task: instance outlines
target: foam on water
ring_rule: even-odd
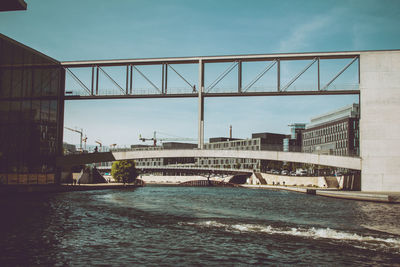
[[[279,227],[274,227],[270,225],[246,224],[227,224],[215,221],[200,221],[202,222],[190,223],[185,223],[188,225],[194,225],[202,227],[213,227],[222,229],[231,232],[252,232],[263,233],[271,235],[280,235],[295,236],[314,239],[323,239],[336,240],[361,243],[364,244],[370,245],[363,248],[379,247],[396,249],[400,254],[400,238],[381,238],[367,235],[365,236],[359,234],[346,232],[328,228],[317,228],[313,227],[309,228]]]

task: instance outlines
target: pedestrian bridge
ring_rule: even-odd
[[[235,150],[206,150],[194,149],[192,150],[150,150],[134,151],[108,152],[85,154],[61,156],[56,159],[57,167],[70,166],[93,163],[132,159],[134,160],[156,158],[236,158],[281,161],[303,163],[328,166],[342,168],[357,170],[361,170],[361,158],[357,157],[352,157],[328,155],[294,152],[270,151]]]
[[[165,166],[135,166],[142,172],[161,172],[165,171],[182,172],[187,173],[196,174],[200,173],[229,175],[248,174],[252,174],[254,170],[250,169],[241,169],[227,168],[223,168],[201,167],[197,166],[179,165],[180,164],[173,166],[169,165]],[[112,166],[100,166],[95,168],[99,170],[110,170]]]

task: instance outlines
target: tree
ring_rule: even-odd
[[[129,183],[133,183],[137,177],[138,176],[138,172],[136,168],[134,160],[125,160],[121,161],[115,161],[112,166],[111,170],[111,174],[116,181],[118,182]]]

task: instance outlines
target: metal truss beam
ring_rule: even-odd
[[[285,91],[305,72],[319,59],[315,58],[314,58],[311,63],[310,63],[301,71],[294,77],[293,77],[291,81],[289,81],[287,85],[284,86],[281,90],[281,91]]]
[[[347,90],[317,91],[291,91],[279,92],[275,91],[267,92],[245,92],[239,93],[235,92],[227,93],[204,93],[201,95],[205,98],[210,97],[238,97],[261,96],[291,96],[314,95],[359,95],[361,91],[357,90]],[[70,95],[65,96],[65,100],[78,100],[101,99],[114,99],[145,98],[189,98],[198,97],[198,92],[193,93],[175,94],[140,94],[118,95],[98,95],[90,96]]]
[[[275,59],[271,64],[267,66],[264,70],[255,77],[248,85],[244,87],[243,92],[245,92],[249,89],[262,77],[278,62]]]
[[[133,65],[133,68],[148,82],[160,93],[162,94],[162,92],[149,78],[140,71],[137,67]]]
[[[352,61],[350,62],[341,70],[322,88],[322,90],[326,90],[342,73],[355,62],[358,58],[359,57],[354,57]]]
[[[106,75],[106,77],[118,87],[122,93],[125,93],[124,89],[110,76],[107,72],[100,67],[98,67],[102,72],[102,73]]]
[[[91,92],[88,88],[69,68],[64,68],[71,76],[82,88],[83,89],[89,93],[87,94],[91,94]]]
[[[223,72],[208,86],[210,87],[207,87],[207,93],[211,91],[217,84],[237,66],[239,62],[235,62],[231,65]]]
[[[169,64],[165,64],[174,71],[179,77],[193,89],[194,92],[195,90],[195,85],[193,85],[189,82],[174,68],[170,65]]]
[[[70,61],[60,62],[63,66],[68,68],[79,67],[104,66],[125,66],[129,64],[134,65],[150,65],[173,64],[197,64],[201,59],[203,63],[231,62],[238,61],[246,62],[259,61],[269,61],[277,59],[282,60],[311,60],[316,57],[322,59],[335,59],[352,58],[360,56],[361,51],[354,51],[352,52],[331,52],[309,53],[297,53],[275,54],[240,55],[222,56],[187,57],[154,58],[132,59],[110,60],[99,60],[77,61]]]
[[[133,95],[133,86],[135,82],[133,70],[135,69],[139,75],[143,77],[156,91],[147,93],[151,97],[158,97],[158,95],[168,95],[168,97],[181,97],[180,93],[173,93],[170,89],[168,92],[168,67],[193,90],[182,93],[188,97],[202,89],[202,96],[208,96],[214,94],[211,90],[237,66],[237,91],[234,96],[241,96],[250,92],[251,87],[256,83],[269,71],[276,65],[276,71],[277,79],[276,92],[281,93],[288,91],[289,87],[316,62],[318,64],[316,81],[318,86],[313,92],[327,91],[328,87],[356,60],[359,59],[360,52],[330,52],[328,53],[310,53],[288,54],[254,55],[206,57],[178,58],[144,59],[121,60],[89,61],[63,62],[61,63],[78,83],[89,95],[99,97],[99,70],[120,90],[122,95]],[[323,87],[320,83],[320,60],[335,59],[346,59],[348,58],[353,60],[348,64]],[[307,60],[312,60],[308,65],[288,82],[285,86],[281,87],[281,61],[286,61]],[[172,64],[195,64],[200,66],[200,61],[201,63],[203,85],[198,84],[193,84],[173,67]],[[242,65],[243,62],[257,62],[270,62],[250,83],[245,86],[242,85],[243,70]],[[231,63],[231,65],[226,69],[204,90],[204,73],[205,64],[220,63],[220,62]],[[152,82],[150,78],[143,73],[138,67],[142,65],[161,66],[161,88]],[[125,89],[119,84],[101,67],[106,66],[126,66],[126,73],[121,72],[122,77],[126,74]],[[92,69],[92,80],[90,90],[75,74],[71,73],[71,69],[77,67],[82,68],[87,67]],[[231,91],[221,92],[222,95],[231,95]],[[114,98],[114,96],[107,95],[107,97]],[[268,91],[265,95],[269,95]]]

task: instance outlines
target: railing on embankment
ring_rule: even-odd
[[[178,184],[180,186],[184,186],[203,187],[212,186],[223,187],[238,187],[240,186],[232,183],[228,183],[220,181],[206,180],[192,180],[194,181],[190,181]]]

